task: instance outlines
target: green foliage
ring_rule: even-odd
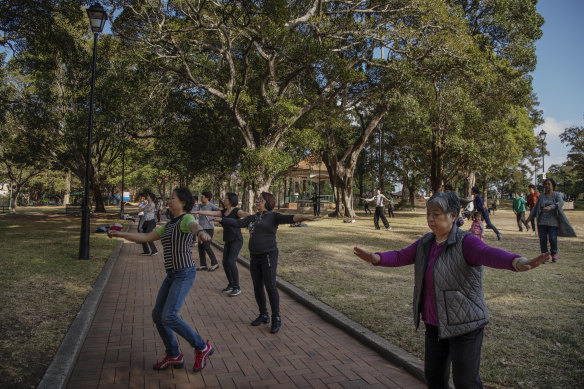
[[[254,187],[267,181],[277,173],[292,165],[292,159],[287,152],[279,149],[272,149],[265,147],[258,148],[244,148],[240,174],[243,180],[251,183]],[[258,172],[262,172],[263,176],[258,176]]]

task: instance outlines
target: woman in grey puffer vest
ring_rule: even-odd
[[[419,324],[421,314],[426,327],[425,344],[425,375],[429,388],[449,388],[450,365],[452,364],[453,380],[456,388],[483,388],[479,373],[480,358],[484,328],[489,321],[483,290],[483,266],[514,271],[526,271],[538,266],[549,257],[549,253],[542,254],[531,260],[488,245],[468,232],[460,230],[455,224],[460,210],[460,202],[456,192],[443,193],[438,191],[427,201],[427,222],[432,231],[403,250],[374,253],[355,247],[353,252],[364,260],[378,266],[394,267],[415,264],[415,277],[413,311],[416,328]]]

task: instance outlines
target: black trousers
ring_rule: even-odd
[[[314,216],[319,216],[320,214],[320,203],[315,203],[314,202],[313,207]]]
[[[278,256],[278,249],[267,253],[257,254],[250,254],[250,271],[254,289],[254,295],[261,315],[267,313],[266,299],[264,289],[267,291],[272,313],[272,316],[279,316],[279,294],[276,285],[276,276]]]
[[[149,221],[144,221],[142,225],[142,232],[144,233],[148,233],[153,231],[156,226],[156,220],[147,220]],[[143,244],[142,242],[143,253],[157,253],[157,249],[154,242],[144,242]]]
[[[439,340],[437,327],[426,324],[425,345],[425,358],[424,365],[425,375],[429,389],[449,389],[450,366],[452,365],[453,380],[456,389],[481,389],[483,386],[479,374],[480,361],[481,351],[484,329],[480,328],[469,333],[452,338]]]
[[[211,266],[218,264],[217,259],[211,247],[211,243],[212,242],[208,241],[201,244],[202,243],[197,244],[200,260],[201,266],[207,266],[206,261],[206,257],[205,253],[209,254],[208,255],[211,260]],[[204,229],[205,232],[212,238],[214,234],[214,229]]]
[[[380,229],[379,222],[380,217],[386,229],[390,226],[384,214],[384,207],[382,206],[376,206],[375,210],[374,219],[374,225],[376,229]]]
[[[367,215],[367,213],[371,214],[372,213],[369,207],[369,205],[366,201],[364,204],[364,211]]]
[[[243,240],[238,239],[233,241],[225,242],[224,246],[222,264],[228,281],[228,285],[235,288],[239,288],[239,277],[237,265],[237,258],[243,244]]]

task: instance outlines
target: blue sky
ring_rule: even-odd
[[[560,164],[566,161],[568,149],[567,145],[560,142],[559,136],[567,127],[584,125],[584,29],[581,21],[584,16],[584,0],[540,0],[537,6],[537,11],[545,18],[545,23],[542,28],[543,36],[536,44],[537,66],[533,76],[533,86],[539,100],[545,123],[534,130],[535,135],[543,129],[548,133],[546,140],[551,155],[545,157],[546,172],[551,164]]]

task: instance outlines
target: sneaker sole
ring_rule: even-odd
[[[241,291],[236,292],[238,293],[233,293],[233,292],[229,294],[230,297],[234,297],[239,295],[240,293],[241,295]]]
[[[171,366],[176,369],[180,369],[184,368],[184,362],[183,362],[179,364],[168,363],[163,367],[159,367],[153,366],[153,370],[159,370],[157,371],[165,370]]]

